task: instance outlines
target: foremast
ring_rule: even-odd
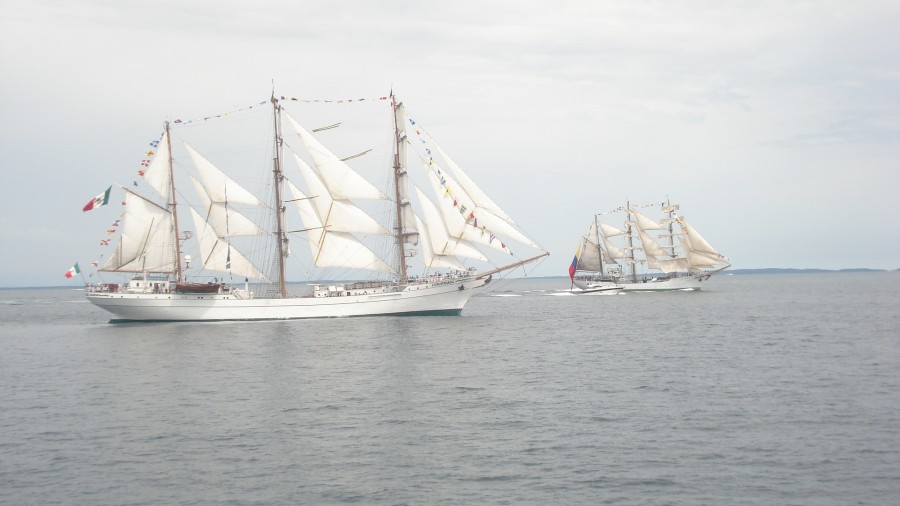
[[[281,123],[281,107],[273,92],[271,99],[273,107],[274,137],[273,177],[276,220],[276,261],[278,292],[281,298],[287,298],[285,279],[285,262],[287,238],[285,233],[283,220],[284,206],[281,194],[284,178],[282,170],[282,151],[283,143]]]
[[[170,129],[170,124],[167,120],[164,124],[168,155],[168,166],[170,191],[170,199],[167,205],[169,208],[173,219],[174,235],[174,251],[176,283],[181,283],[183,280],[183,273],[181,265],[181,250],[180,231],[178,219],[176,193],[174,175],[174,166],[172,153]]]

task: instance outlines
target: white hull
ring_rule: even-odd
[[[613,286],[620,287],[622,291],[629,292],[678,291],[699,291],[704,280],[708,279],[712,274],[706,273],[693,275],[680,276],[672,278],[662,279],[651,278],[641,282],[628,282],[621,280],[615,282],[609,281],[597,281],[581,279],[575,279],[574,284],[586,292],[592,290],[596,290]]]
[[[412,284],[401,290],[384,290],[365,293],[338,294],[328,297],[242,298],[233,293],[219,293],[209,294],[88,292],[87,297],[90,302],[115,315],[111,322],[142,321],[227,321],[270,320],[387,315],[458,315],[467,302],[491,280],[487,278],[467,278],[441,282]]]
[[[596,283],[585,284],[575,283],[581,290],[576,294],[583,295],[614,295],[623,292],[623,287],[611,282],[598,282]]]

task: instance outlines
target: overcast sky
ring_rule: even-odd
[[[551,256],[533,275],[565,275],[579,238],[595,214],[631,202],[657,202],[669,197],[704,236],[737,267],[900,268],[900,4],[895,1],[456,1],[451,2],[333,1],[80,0],[6,2],[0,20],[0,143],[4,212],[0,220],[0,286],[65,285],[64,272],[77,260],[83,267],[98,256],[97,232],[108,224],[80,211],[88,200],[111,184],[133,178],[135,153],[158,134],[165,118],[206,116],[267,99],[274,79],[277,94],[313,98],[385,95],[393,85],[414,115]]]

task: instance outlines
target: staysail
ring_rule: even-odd
[[[170,273],[175,271],[174,237],[171,232],[173,223],[171,211],[127,189],[123,188],[125,192],[125,203],[119,240],[113,252],[100,270],[110,272],[149,272]]]
[[[432,202],[417,186],[416,189],[417,195],[423,211],[423,221],[428,231],[426,235],[433,254],[445,256],[472,258],[485,261],[486,257],[467,240],[457,235],[451,235],[440,212]]]

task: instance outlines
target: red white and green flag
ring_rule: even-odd
[[[75,276],[76,274],[80,274],[80,270],[78,265],[77,262],[65,273],[65,278],[71,278]]]
[[[110,190],[111,192],[111,185],[106,191],[96,196],[83,207],[83,212],[89,211],[101,206],[107,205],[109,200]]]

